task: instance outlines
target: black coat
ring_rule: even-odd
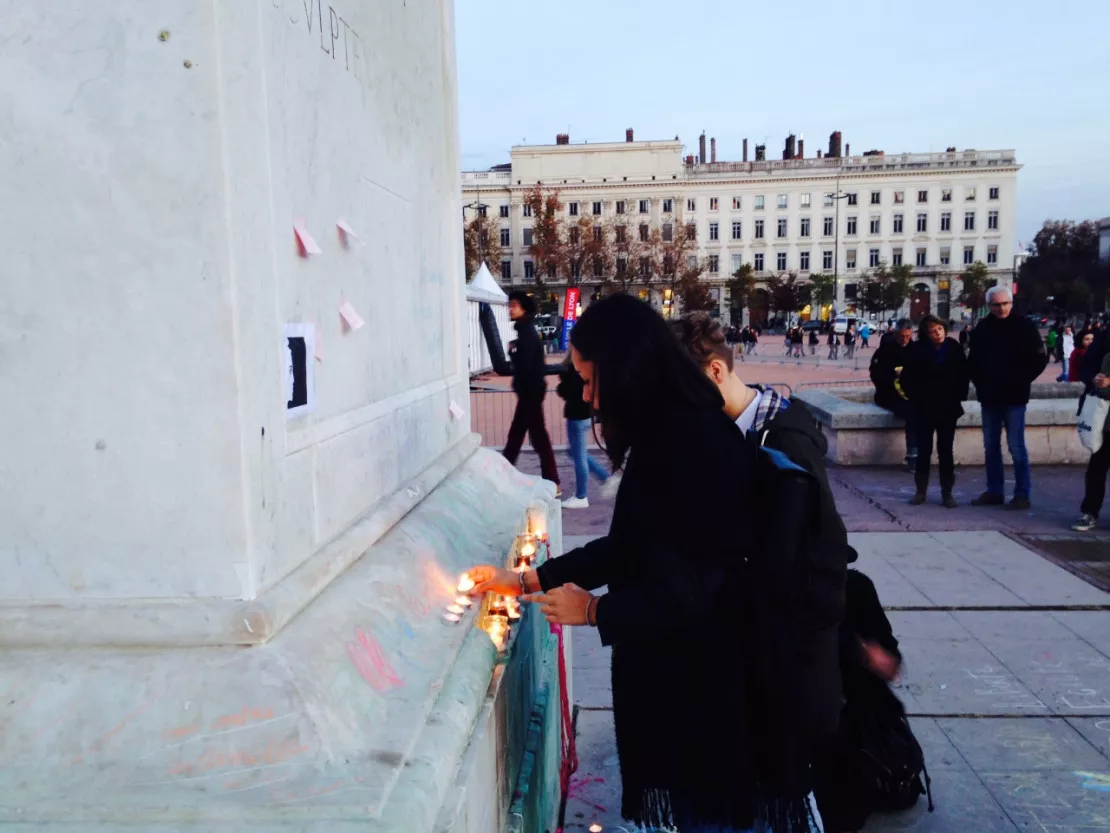
[[[747,560],[753,557],[757,520],[751,514],[755,449],[722,411],[663,405],[651,416],[653,426],[633,439],[608,534],[538,567],[539,584],[546,590],[571,582],[590,590],[609,585],[595,608],[601,644],[611,645],[613,713],[622,782],[622,813],[625,818],[657,825],[667,820],[671,799],[680,795],[700,819],[750,827],[757,806],[748,684],[750,680],[751,605],[745,599]]]
[[[543,399],[546,394],[546,375],[547,371],[542,343],[533,322],[533,318],[529,316],[515,321],[514,326],[517,332],[517,339],[510,343],[510,358],[494,368],[497,375],[512,376],[512,389],[522,398],[526,397]]]
[[[875,642],[902,662],[902,657],[890,623],[882,606],[873,583],[866,575],[855,570],[849,570],[847,577],[847,611],[840,633],[841,647],[840,655],[845,700],[858,704],[882,705],[888,703],[893,696],[887,683],[875,675],[864,663],[861,640]]]
[[[883,336],[879,346],[871,360],[869,370],[870,377],[875,387],[874,402],[881,407],[891,411],[905,400],[899,393],[895,385],[899,377],[899,369],[904,367],[908,345],[903,347],[896,334],[888,333]]]
[[[900,379],[902,387],[914,411],[928,421],[955,422],[964,412],[962,404],[968,398],[969,380],[967,362],[963,349],[955,339],[948,338],[937,348],[927,341],[917,341],[907,347],[904,358],[905,363]]]
[[[591,418],[592,409],[590,405],[583,400],[584,383],[580,376],[573,366],[569,362],[559,375],[560,379],[557,388],[557,394],[565,400],[564,411],[564,418],[568,420],[586,420]]]
[[[987,407],[1004,407],[1023,406],[1029,403],[1031,384],[1048,365],[1048,355],[1043,341],[1035,324],[1026,318],[1010,314],[1005,320],[990,314],[975,327],[970,340],[969,365],[971,380],[975,385],[978,402]]]

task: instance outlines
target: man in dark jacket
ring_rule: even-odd
[[[905,428],[906,465],[911,472],[915,470],[917,458],[917,439],[913,412],[906,397],[900,388],[899,378],[905,363],[907,349],[913,338],[913,323],[908,319],[901,319],[894,331],[884,334],[870,364],[870,377],[875,387],[874,401],[880,407],[889,411],[904,422]]]
[[[974,330],[970,339],[969,370],[981,408],[988,489],[971,503],[978,506],[1004,505],[1005,501],[1004,469],[1001,451],[1001,434],[1005,427],[1008,447],[1014,463],[1015,486],[1010,508],[1023,511],[1030,507],[1031,471],[1024,437],[1026,408],[1030,398],[1031,384],[1047,366],[1048,358],[1045,345],[1035,324],[1026,318],[1012,315],[1013,296],[1005,287],[994,287],[986,294],[990,313]]]
[[[498,363],[494,371],[499,375],[512,377],[512,387],[518,398],[503,454],[515,466],[526,432],[540,459],[542,478],[561,485],[552,446],[545,424],[543,403],[547,390],[546,377],[547,371],[542,344],[533,322],[536,312],[535,300],[523,291],[516,290],[509,294],[509,313],[517,333],[517,339],[510,344],[510,358]]]

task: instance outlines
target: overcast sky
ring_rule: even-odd
[[[1016,150],[1020,164],[1017,204],[1017,239],[1027,243],[1045,218],[1092,219],[1110,215],[1110,0],[932,0],[926,3],[903,0],[760,0],[703,0],[691,3],[656,0],[456,0],[462,166],[469,171],[508,161],[512,144],[554,142],[555,133],[568,132],[572,141],[621,141],[628,126],[640,140],[680,137],[693,154],[701,131],[717,138],[718,160],[740,160],[742,138],[767,144],[768,158],[781,158],[784,137],[791,132],[805,136],[807,157],[827,147],[829,133],[839,128],[855,154],[874,147],[890,153],[942,151],[947,147]]]

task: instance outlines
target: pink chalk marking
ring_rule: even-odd
[[[396,675],[375,636],[356,627],[355,633],[357,641],[348,642],[346,646],[350,658],[356,669],[365,682],[377,691],[382,692],[404,685],[403,679]]]

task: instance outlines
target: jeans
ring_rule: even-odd
[[[1105,496],[1107,475],[1110,470],[1110,432],[1106,432],[1104,436],[1103,444],[1099,451],[1091,456],[1085,475],[1085,492],[1080,511],[1084,514],[1088,514],[1096,518],[1099,516]]]
[[[533,448],[539,454],[542,478],[558,484],[560,480],[552,446],[545,424],[543,408],[543,395],[537,396],[530,395],[523,397],[518,396],[516,407],[508,433],[503,455],[511,464],[516,465],[526,432],[530,438]]]
[[[981,409],[987,477],[987,493],[1004,497],[1005,491],[1004,470],[1001,449],[1001,439],[1003,428],[1005,428],[1008,448],[1013,459],[1015,479],[1014,497],[1029,499],[1031,487],[1031,470],[1024,437],[1026,406],[988,406],[984,405]]]
[[[608,479],[609,474],[605,468],[598,460],[588,453],[587,446],[587,441],[591,427],[591,419],[571,420],[566,420],[569,447],[568,453],[574,463],[576,488],[575,489],[575,498],[587,498],[588,475],[591,473],[603,483]]]
[[[936,437],[936,446],[939,465],[940,483],[943,493],[950,493],[955,482],[954,465],[954,441],[956,429],[956,419],[932,419],[919,414],[916,416],[917,456],[915,472],[919,477],[928,478],[933,448],[934,432]]]

